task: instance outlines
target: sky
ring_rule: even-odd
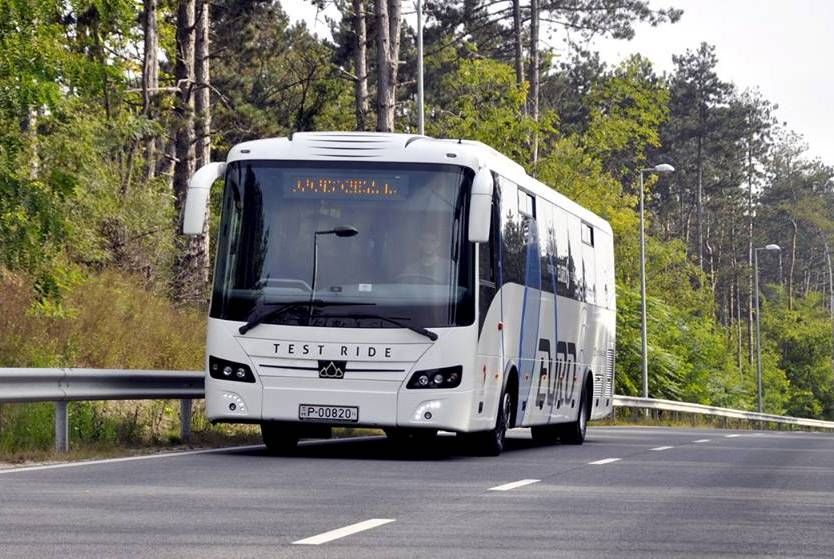
[[[631,41],[596,39],[592,45],[610,65],[638,52],[649,58],[659,72],[673,70],[672,55],[696,49],[702,41],[715,45],[718,58],[718,75],[722,80],[734,83],[739,90],[758,88],[765,98],[778,105],[776,116],[792,130],[802,135],[809,148],[807,154],[834,166],[834,111],[831,107],[834,95],[834,0],[649,0],[653,8],[674,7],[684,9],[684,15],[678,23],[658,26],[637,25],[635,38]],[[305,0],[280,0],[292,20],[304,19],[310,28],[322,35],[330,36],[321,14]],[[404,11],[411,11],[409,0],[404,0]]]

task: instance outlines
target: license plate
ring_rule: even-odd
[[[347,423],[358,422],[359,416],[359,407],[351,406],[333,406],[309,404],[299,404],[299,420],[334,422],[345,422]]]

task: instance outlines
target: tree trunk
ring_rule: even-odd
[[[531,58],[530,62],[531,86],[529,98],[530,104],[530,112],[534,121],[538,122],[539,116],[539,51],[538,47],[539,31],[539,4],[538,0],[531,0],[531,35],[530,52]],[[538,162],[538,133],[534,132],[532,151],[532,161],[534,165]]]
[[[401,16],[401,0],[377,0],[375,4],[376,9],[377,29],[378,88],[377,95],[377,132],[394,132],[396,101],[396,90],[399,56]]]
[[[521,16],[520,4],[520,0],[512,0],[513,20],[513,26],[515,45],[514,43],[515,51],[514,61],[515,63],[516,81],[519,85],[523,83],[524,79],[523,52]]]
[[[354,65],[356,77],[355,84],[355,101],[356,127],[360,132],[367,129],[367,119],[369,110],[368,101],[367,46],[367,28],[366,24],[364,0],[353,0],[354,30],[356,38],[356,46],[354,56]]]
[[[793,284],[795,269],[796,252],[798,229],[798,225],[796,220],[791,218],[790,220],[792,227],[791,250],[787,289],[788,303],[788,309],[793,311]]]
[[[195,151],[194,146],[194,101],[192,92],[195,79],[194,70],[195,36],[195,0],[179,0],[177,15],[175,77],[180,91],[177,96],[174,111],[176,116],[174,177],[173,182],[177,220],[177,255],[175,264],[172,294],[176,301],[184,303],[194,303],[201,301],[204,284],[203,279],[203,254],[202,236],[184,236],[179,233],[181,226],[189,178],[194,174]]]
[[[209,35],[210,23],[210,0],[198,0],[195,17],[196,21],[194,66],[195,82],[195,100],[196,168],[198,169],[211,161],[211,138],[210,134],[211,122],[210,91],[210,57],[209,53],[210,39]]]
[[[703,167],[703,138],[699,135],[697,142],[697,197],[696,201],[697,209],[697,223],[698,263],[701,270],[704,271],[704,263],[703,248],[704,244],[703,231],[703,197],[702,193]]]
[[[144,0],[143,28],[144,34],[144,52],[142,78],[143,102],[142,114],[151,121],[158,117],[157,89],[159,85],[158,39],[157,24],[157,0]],[[145,179],[150,180],[156,175],[157,141],[155,136],[151,135],[144,139],[145,153]]]

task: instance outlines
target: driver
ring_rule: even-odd
[[[444,250],[440,235],[434,230],[424,230],[420,234],[416,242],[417,249],[416,254],[405,267],[399,276],[409,281],[414,281],[418,283],[431,283],[442,284],[449,281],[449,271],[450,261]]]

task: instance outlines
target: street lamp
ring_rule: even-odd
[[[781,251],[781,246],[774,244],[769,244],[763,247],[757,247],[754,251],[754,274],[755,284],[754,288],[755,298],[756,320],[757,372],[756,378],[757,380],[757,408],[759,413],[763,413],[762,380],[761,355],[760,313],[759,296],[759,291],[758,252],[762,250],[767,251]]]
[[[314,235],[313,258],[313,265],[312,282],[310,296],[310,306],[308,320],[308,326],[311,322],[313,313],[313,304],[315,297],[317,286],[318,260],[318,239],[319,235],[334,235],[341,238],[351,237],[356,235],[360,232],[354,227],[350,226],[338,226],[329,230],[315,231]]]
[[[641,289],[641,311],[642,315],[641,324],[642,348],[642,367],[643,397],[648,399],[648,371],[647,348],[647,324],[646,301],[645,258],[645,238],[644,215],[644,186],[643,173],[671,174],[675,170],[670,164],[660,164],[653,167],[640,170],[639,179],[640,200],[639,201],[640,225],[640,267]]]

